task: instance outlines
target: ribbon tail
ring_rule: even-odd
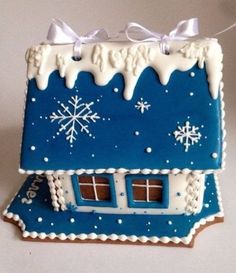
[[[181,21],[177,24],[176,28],[169,33],[169,35],[170,39],[181,40],[185,40],[191,37],[197,36],[199,34],[198,19],[199,18],[192,18],[190,19]]]

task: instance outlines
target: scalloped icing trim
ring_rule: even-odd
[[[213,222],[217,217],[221,218],[224,217],[221,194],[219,188],[219,184],[217,175],[214,175],[217,194],[218,202],[219,207],[220,211],[214,215],[212,215],[202,219],[194,224],[190,231],[188,235],[184,237],[169,237],[165,236],[161,237],[153,236],[149,237],[145,236],[139,236],[133,235],[127,236],[124,234],[121,235],[113,234],[108,235],[104,234],[98,234],[94,233],[84,234],[86,233],[77,234],[71,233],[67,235],[64,233],[57,234],[55,233],[50,233],[48,234],[43,232],[39,233],[34,231],[30,232],[26,231],[26,226],[22,219],[20,218],[18,214],[14,214],[8,211],[9,206],[10,208],[11,202],[7,207],[2,214],[9,219],[16,221],[19,227],[22,231],[22,236],[25,238],[29,237],[33,239],[39,238],[43,240],[48,238],[51,239],[67,240],[73,241],[77,239],[84,240],[88,239],[93,240],[100,239],[98,240],[104,241],[108,240],[115,241],[119,240],[120,241],[125,242],[125,241],[146,243],[148,242],[155,243],[153,244],[160,242],[166,244],[170,242],[175,244],[182,243],[186,245],[190,244],[197,230],[202,226],[209,222]]]

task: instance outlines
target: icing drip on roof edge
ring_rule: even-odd
[[[219,86],[222,78],[222,62],[223,56],[221,48],[216,39],[206,39],[194,41],[174,41],[170,43],[170,55],[161,54],[159,43],[141,43],[119,42],[108,42],[93,44],[87,44],[82,46],[82,57],[80,61],[75,61],[72,59],[73,53],[73,45],[54,45],[44,44],[28,49],[26,53],[26,60],[28,64],[28,68],[27,75],[29,80],[35,78],[39,89],[43,90],[47,88],[49,76],[54,70],[59,70],[60,76],[65,78],[67,88],[73,88],[78,75],[82,71],[86,71],[91,72],[94,76],[96,84],[102,86],[108,84],[115,74],[120,73],[123,75],[125,82],[124,99],[129,100],[132,98],[136,84],[141,74],[145,68],[151,67],[155,70],[159,77],[160,81],[163,85],[167,84],[171,75],[175,70],[186,71],[190,69],[197,63],[199,68],[203,69],[205,64],[206,70],[208,77],[209,88],[212,98],[217,99],[219,90]]]

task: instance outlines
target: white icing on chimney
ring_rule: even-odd
[[[55,70],[59,70],[60,76],[65,78],[67,88],[73,88],[79,72],[84,71],[91,72],[94,76],[96,84],[102,86],[107,84],[113,78],[115,74],[120,73],[124,76],[125,83],[124,98],[129,101],[132,98],[136,84],[141,74],[145,68],[151,67],[156,71],[159,76],[160,82],[165,86],[168,82],[171,75],[175,70],[186,71],[190,69],[197,63],[201,70],[206,64],[206,69],[208,77],[209,87],[211,94],[214,99],[218,98],[219,87],[222,77],[222,63],[223,55],[220,46],[215,39],[206,39],[195,41],[174,41],[170,43],[170,55],[165,55],[161,53],[158,43],[144,43],[116,42],[107,42],[96,44],[87,44],[82,46],[82,59],[79,61],[72,61],[73,51],[73,45],[52,45],[44,44],[29,49],[26,54],[26,59],[28,63],[28,79],[35,78],[39,89],[43,90],[47,88],[49,75]]]

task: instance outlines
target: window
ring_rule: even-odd
[[[144,208],[168,208],[168,176],[161,175],[157,176],[147,176],[143,175],[139,176],[128,175],[126,178],[128,199],[128,203],[129,207]]]
[[[113,176],[104,174],[100,176],[96,175],[92,176],[83,175],[79,176],[73,175],[72,180],[77,205],[84,206],[105,206],[116,207],[116,201],[114,185]]]

